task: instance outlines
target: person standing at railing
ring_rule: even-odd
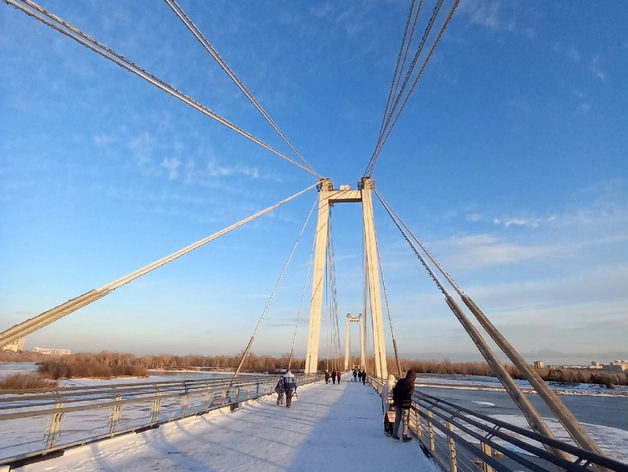
[[[280,376],[274,390],[277,392],[278,396],[277,401],[277,405],[281,405],[283,404],[284,396],[284,377]]]
[[[393,390],[393,401],[395,408],[395,421],[394,426],[393,439],[399,440],[399,430],[401,426],[403,422],[403,442],[409,442],[412,438],[408,436],[409,424],[409,416],[411,404],[411,399],[415,388],[414,384],[416,377],[416,372],[413,370],[409,370],[404,379],[400,379],[394,387]]]
[[[387,381],[383,386],[381,393],[382,409],[384,425],[384,431],[386,436],[390,437],[394,434],[395,411],[393,396],[393,390],[396,380],[393,374],[389,374]]]
[[[291,373],[290,369],[287,369],[283,377],[283,385],[285,393],[286,399],[286,407],[290,408],[292,402],[292,398],[295,392],[297,387],[295,378],[294,374]]]

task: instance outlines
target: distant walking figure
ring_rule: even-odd
[[[341,381],[341,373],[339,370],[337,373],[337,379],[339,385]]]
[[[293,395],[297,388],[296,381],[294,376],[288,368],[283,377],[283,385],[285,393],[286,399],[286,408],[290,408],[292,400]]]
[[[335,369],[334,369],[331,374],[332,382],[334,385],[336,382],[336,377],[337,373]]]
[[[389,374],[386,384],[383,385],[381,394],[382,408],[384,427],[384,431],[387,436],[392,436],[394,432],[395,412],[395,408],[393,402],[393,388],[395,384],[395,375]]]
[[[362,374],[362,382],[364,386],[365,384],[365,383],[367,375],[365,371],[363,371]]]
[[[325,374],[324,375],[325,379],[325,383],[328,384],[330,379],[330,374],[328,370],[325,370]]]
[[[409,370],[407,373],[405,378],[399,380],[393,389],[393,400],[395,408],[395,421],[394,426],[393,439],[399,440],[399,430],[402,422],[403,424],[403,441],[406,442],[411,441],[411,437],[408,437],[409,415],[411,404],[411,398],[415,388],[414,383],[416,378],[416,374],[414,370]]]
[[[358,373],[357,369],[354,369],[353,372],[353,380],[354,382],[357,381],[357,377]]]
[[[277,405],[281,405],[283,404],[284,396],[284,380],[283,376],[280,376],[274,390],[277,392],[278,396],[277,401]]]

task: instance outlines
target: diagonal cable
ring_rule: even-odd
[[[216,61],[244,94],[288,145],[310,171],[318,177],[321,178],[314,170],[301,154],[289,140],[240,80],[203,34],[187,15],[180,5],[174,0],[164,0],[201,44]]]
[[[431,58],[447,27],[458,5],[460,0],[456,0],[449,13],[441,29],[424,62],[411,87],[394,119],[380,145],[378,150],[381,150],[391,133],[408,101],[411,95],[417,86],[418,82]],[[373,168],[375,164],[373,163]]]
[[[296,325],[291,348],[290,353],[288,365],[288,369],[290,369],[293,359],[294,355],[294,351],[299,325],[301,315],[307,287],[309,281],[309,277],[313,261],[314,255],[315,250],[316,238],[313,238],[313,242],[307,270],[306,277],[303,288],[300,303],[299,310],[297,318]],[[316,200],[314,204],[316,206]]]
[[[314,175],[318,175],[313,171],[240,128],[236,125],[157,77],[111,49],[92,38],[85,33],[44,9],[30,0],[2,0],[7,4],[11,5],[81,44],[132,73],[140,77],[164,91],[250,140],[284,159]]]
[[[56,307],[10,328],[0,333],[0,346],[5,345],[19,338],[23,337],[48,325],[61,318],[74,312],[83,307],[88,305],[109,294],[116,289],[158,268],[175,260],[196,249],[275,209],[314,188],[315,184],[272,206],[246,218],[210,236],[188,246],[172,254],[97,289],[87,292]]]
[[[385,131],[381,133],[370,161],[365,172],[366,177],[372,176],[378,156],[391,133],[416,86],[453,16],[461,0],[455,0],[425,60],[410,89],[403,100],[402,104],[397,112],[397,108],[402,98],[404,92],[409,81],[417,61],[421,53],[438,14],[443,1],[439,1],[435,8],[416,53],[405,79],[392,107],[390,107],[389,113],[382,128]]]
[[[272,292],[255,329],[244,352],[237,368],[232,378],[229,386],[231,387],[236,379],[247,357],[254,342],[256,336],[267,313],[291,261],[313,212],[315,205],[314,205],[309,213],[292,249]]]

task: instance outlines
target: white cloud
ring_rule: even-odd
[[[525,34],[528,39],[533,40],[537,38],[537,34],[536,31],[529,27],[525,29]]]
[[[251,178],[255,179],[259,177],[259,172],[257,168],[253,167],[239,165],[233,166],[223,166],[219,165],[215,159],[210,159],[207,164],[207,171],[208,175],[213,177],[224,176],[228,176],[238,174],[245,175]]]
[[[595,55],[591,57],[590,69],[594,74],[601,82],[605,82],[607,78],[606,72],[602,69],[601,64],[601,60],[599,56]]]
[[[503,30],[512,32],[516,32],[516,25],[513,19],[507,19],[504,11],[503,4],[498,0],[464,0],[459,7],[459,11],[463,12],[468,14],[472,23],[480,25],[493,30]],[[530,28],[529,28],[531,35],[536,33]],[[526,32],[526,35],[530,34]]]
[[[102,134],[94,136],[94,141],[97,146],[101,147],[105,147],[113,143],[115,140],[113,137],[105,134]]]
[[[153,144],[153,140],[150,134],[146,131],[137,135],[134,139],[129,142],[129,146],[137,162],[140,166],[144,166],[150,163],[151,159]]]
[[[581,55],[579,51],[578,51],[573,47],[571,47],[568,51],[567,53],[567,57],[577,62],[579,62],[581,59]]]
[[[161,164],[161,166],[165,168],[168,172],[168,176],[169,180],[173,180],[177,177],[178,173],[178,169],[180,166],[180,161],[176,158],[164,158]]]
[[[445,266],[451,266],[463,270],[468,270],[483,267],[510,264],[537,259],[554,254],[557,248],[552,245],[531,245],[527,246],[511,243],[489,234],[474,235],[450,238],[436,245],[435,252],[442,254]]]

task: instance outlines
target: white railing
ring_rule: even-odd
[[[191,380],[76,387],[0,391],[0,466],[9,464],[14,468],[31,461],[40,456],[61,454],[65,449],[132,432],[147,430],[168,422],[196,415],[200,415],[219,408],[236,408],[240,403],[273,393],[278,376],[267,376],[246,376],[229,387],[230,379]],[[320,375],[296,375],[297,384],[302,385],[320,380]]]

